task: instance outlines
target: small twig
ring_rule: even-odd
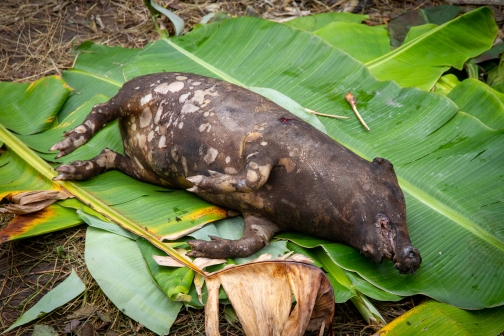
[[[61,78],[62,74],[56,65],[54,61],[50,56],[49,59],[53,66],[57,74],[58,74]]]
[[[348,119],[351,117],[344,116],[340,116],[328,114],[322,113],[306,108],[305,107],[305,111],[311,114],[313,114],[328,117],[338,119]]]
[[[349,91],[345,96],[345,100],[350,104],[352,109],[361,123],[366,129],[366,130],[370,131],[370,129],[364,121],[360,115],[356,107],[357,104],[356,99],[353,94]]]
[[[96,15],[95,20],[98,24],[100,26],[100,30],[104,30],[105,28],[105,26],[102,21],[100,15]]]

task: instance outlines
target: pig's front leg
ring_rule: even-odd
[[[90,160],[79,161],[75,161],[69,164],[64,164],[54,169],[60,174],[52,180],[73,180],[77,181],[82,180],[87,180],[106,171],[121,168],[124,166],[131,166],[131,162],[123,162],[125,161],[129,161],[129,158],[123,156],[115,152],[105,148],[99,155]]]
[[[116,102],[115,97],[105,103],[95,105],[82,124],[76,127],[72,130],[64,133],[65,139],[57,143],[50,148],[51,151],[59,150],[59,152],[55,158],[59,158],[72,152],[89,141],[93,135],[101,129],[108,123],[116,119],[121,116],[120,106]]]
[[[195,257],[201,257],[219,259],[223,259],[239,257],[247,257],[255,253],[265,246],[269,244],[270,239],[279,231],[279,227],[268,219],[262,216],[255,214],[244,214],[244,233],[243,237],[237,240],[228,240],[213,236],[210,236],[211,241],[195,240],[186,242],[191,246],[192,250],[188,255]]]
[[[54,169],[60,174],[53,179],[56,180],[66,180],[75,181],[86,180],[110,170],[117,170],[129,176],[145,182],[172,187],[168,182],[160,180],[157,176],[141,167],[137,160],[133,160],[127,156],[115,152],[105,148],[100,154],[90,160],[80,161],[75,161],[69,164],[64,164]]]

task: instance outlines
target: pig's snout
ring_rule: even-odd
[[[388,216],[382,213],[377,213],[375,221],[375,225],[379,231],[382,245],[382,256],[385,258],[394,262],[394,267],[402,274],[410,274],[415,272],[420,266],[422,259],[418,250],[412,246],[408,236],[404,229],[400,224],[392,224]]]
[[[410,274],[415,272],[419,268],[422,261],[419,251],[415,248],[411,246],[406,246],[401,251],[397,251],[393,259],[394,267],[402,274]]]

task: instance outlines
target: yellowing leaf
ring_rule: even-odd
[[[75,214],[75,210],[62,207],[56,204],[53,204],[39,211],[24,215],[18,215],[4,228],[0,232],[0,244],[11,240],[30,237],[33,236],[61,230],[62,229],[72,227],[81,224],[82,220]]]
[[[381,329],[377,334],[381,336],[406,335],[414,335],[422,333],[426,335],[476,335],[480,336],[489,335],[496,335],[504,330],[504,307],[500,307],[473,311],[467,311],[442,303],[431,300],[416,307],[397,318]]]

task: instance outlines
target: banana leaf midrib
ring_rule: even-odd
[[[391,57],[395,57],[400,54],[406,52],[417,43],[416,39],[414,39],[401,46],[400,50],[396,51],[392,51],[380,57],[364,64],[370,69],[377,67],[389,61]],[[422,34],[422,39],[432,35],[436,33],[440,30],[444,28],[444,25],[440,25],[426,33]]]
[[[388,53],[378,58],[364,64],[370,69],[378,67],[387,62],[392,58],[400,54],[406,53],[409,49],[415,46],[418,42],[423,40],[437,33],[444,28],[449,25],[454,25],[457,21],[466,19],[463,15],[453,20],[447,22],[421,35],[421,40],[414,39],[406,43],[399,48]],[[449,67],[449,65],[446,66]]]
[[[226,81],[246,88],[247,86],[243,83],[221,71],[205,61],[184,49],[175,43],[174,43],[169,39],[163,38],[162,41],[166,42],[169,46],[173,48],[185,56],[206,68],[218,76],[222,79]]]
[[[77,69],[73,69],[75,68],[64,71],[66,72],[71,72],[75,73],[89,76],[103,81],[116,86],[119,88],[122,87],[123,83],[117,81],[104,76],[101,76],[84,71]]]
[[[32,167],[44,177],[49,180],[55,185],[64,188],[84,203],[113,221],[124,228],[136,234],[149,240],[152,244],[170,255],[198,273],[203,274],[202,270],[184,258],[170,246],[158,240],[156,236],[146,230],[142,229],[140,225],[132,221],[84,190],[74,183],[66,181],[51,181],[57,175],[50,165],[41,158],[32,150],[19,140],[14,134],[7,130],[4,126],[0,124],[0,137],[7,147],[16,152],[26,163]]]

